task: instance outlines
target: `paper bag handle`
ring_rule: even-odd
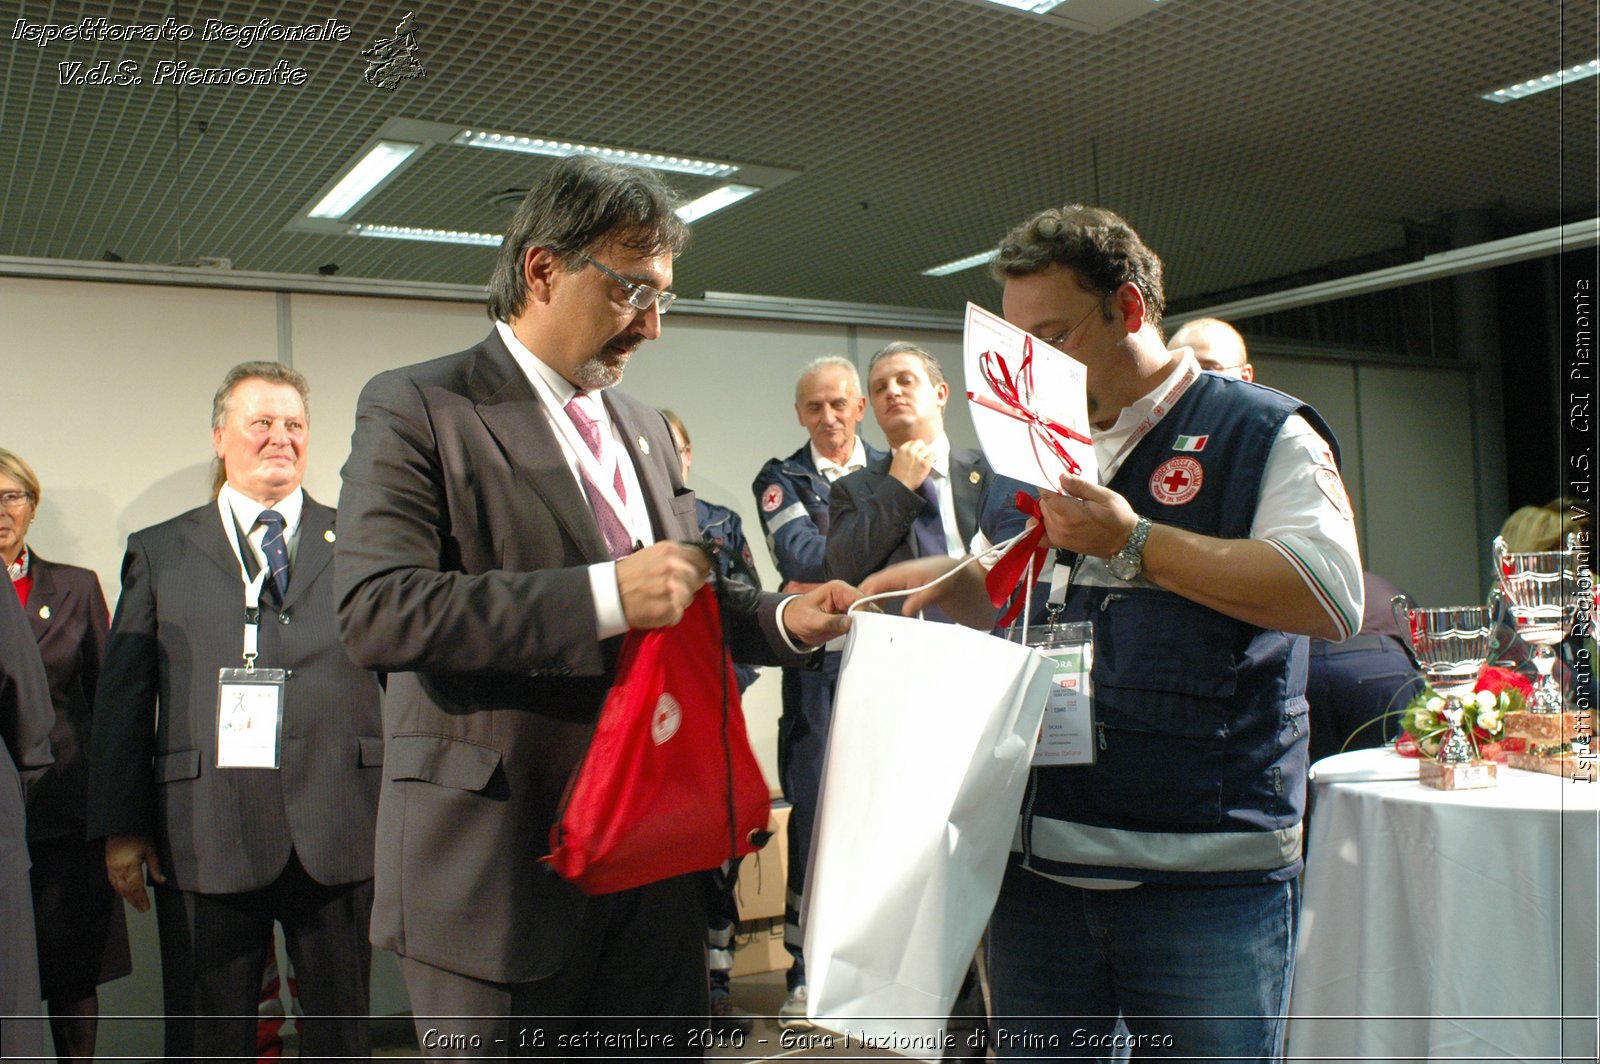
[[[969,555],[945,573],[921,586],[907,589],[898,589],[860,598],[848,607],[847,613],[853,613],[859,608],[882,599],[893,598],[903,598],[929,589],[949,579],[962,569],[978,561],[980,557],[991,554],[1002,554],[1013,545],[1019,542],[1028,534],[1026,530],[1016,536],[990,548],[981,555]]]

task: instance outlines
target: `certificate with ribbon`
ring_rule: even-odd
[[[969,303],[965,319],[963,360],[972,420],[987,460],[995,472],[1057,492],[1063,472],[1098,481],[1097,465],[1089,432],[1084,366],[1001,318]]]

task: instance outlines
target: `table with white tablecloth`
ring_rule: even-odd
[[[1600,785],[1500,767],[1498,787],[1446,792],[1416,782],[1416,764],[1385,750],[1361,750],[1330,757],[1316,764],[1301,927],[1292,996],[1288,1051],[1291,1059],[1384,1060],[1596,1060],[1597,980],[1597,827],[1600,823]]]

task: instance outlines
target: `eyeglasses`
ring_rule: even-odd
[[[666,313],[678,296],[674,293],[660,290],[648,285],[628,280],[584,253],[578,252],[579,256],[622,286],[628,292],[627,303],[639,310],[647,310],[654,304],[659,313]]]
[[[24,491],[9,491],[0,493],[0,507],[9,510],[20,510],[31,501],[31,493]]]
[[[1101,307],[1095,306],[1082,316],[1069,328],[1056,336],[1049,338],[1039,337],[1041,341],[1046,344],[1058,348],[1086,321]]]

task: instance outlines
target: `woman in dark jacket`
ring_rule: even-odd
[[[56,762],[28,793],[27,831],[41,983],[59,1056],[66,1061],[93,1058],[98,1014],[97,985],[132,971],[123,909],[106,876],[103,847],[84,838],[91,714],[99,668],[109,629],[109,612],[97,577],[91,570],[48,562],[29,549],[25,540],[41,497],[39,481],[26,461],[0,448],[0,554],[38,644],[48,679],[54,714],[51,736]]]

